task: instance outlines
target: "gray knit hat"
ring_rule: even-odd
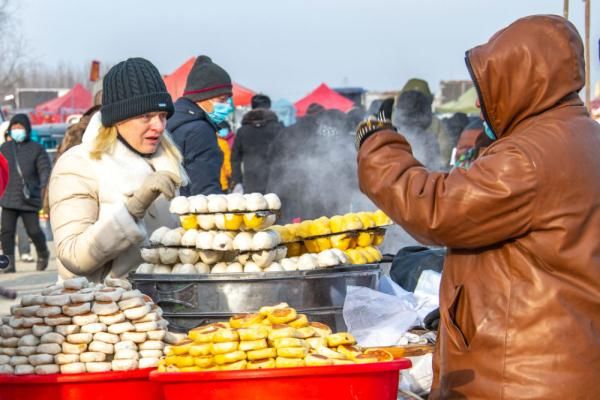
[[[124,120],[151,112],[167,111],[167,118],[173,114],[174,108],[171,97],[157,68],[148,60],[141,58],[131,58],[117,64],[111,68],[103,79],[102,106],[101,110],[102,124],[107,127]]]
[[[207,56],[198,56],[188,76],[185,89],[183,96],[195,102],[201,101],[224,95],[232,96],[232,82],[230,76],[225,70],[215,63]]]

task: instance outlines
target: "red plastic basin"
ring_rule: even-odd
[[[146,369],[122,372],[87,373],[79,374],[29,375],[20,376],[10,375],[0,375],[0,400],[32,400],[36,399],[51,400],[126,400],[140,399],[149,400],[161,400],[159,385],[149,380],[149,373],[155,369]]]
[[[388,362],[334,366],[273,369],[212,372],[166,373],[151,372],[150,381],[159,382],[164,400],[235,400],[239,399],[250,400],[311,400],[316,399],[339,400],[396,400],[399,380],[399,370],[411,368],[411,362],[405,358]]]

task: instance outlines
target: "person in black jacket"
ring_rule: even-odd
[[[245,193],[265,193],[268,175],[269,153],[269,147],[283,126],[278,120],[277,115],[270,110],[270,100],[267,96],[259,94],[252,97],[252,109],[242,118],[242,126],[238,129],[232,152],[232,179],[234,187],[240,183]]]
[[[41,145],[30,140],[31,132],[31,124],[26,114],[17,114],[11,119],[8,130],[12,140],[6,142],[0,147],[0,151],[9,162],[9,184],[4,194],[0,200],[2,211],[0,221],[0,239],[4,255],[8,256],[11,262],[8,267],[0,272],[15,272],[15,239],[17,219],[21,217],[25,225],[26,231],[37,249],[37,260],[36,269],[39,271],[47,269],[49,258],[49,253],[45,237],[39,223],[38,213],[42,206],[43,193],[48,184],[51,168],[50,160],[46,151]],[[27,191],[30,196],[25,196]]]
[[[167,128],[172,135],[184,158],[183,164],[190,179],[191,183],[181,189],[181,194],[188,196],[200,194],[218,194],[222,193],[220,178],[224,157],[218,145],[217,138],[218,125],[222,122],[233,112],[232,95],[232,82],[228,73],[206,56],[198,56],[187,79],[186,86],[182,97],[175,102],[175,111],[172,117],[167,121]]]

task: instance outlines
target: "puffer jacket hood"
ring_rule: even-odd
[[[14,125],[19,124],[23,126],[26,132],[27,138],[26,140],[30,140],[32,128],[31,127],[31,123],[29,117],[25,114],[15,114],[11,119],[9,125],[7,129],[7,133],[11,134],[10,133],[11,130]]]
[[[574,25],[564,18],[554,15],[537,15],[520,19],[494,35],[486,44],[478,46],[466,52],[466,63],[478,92],[483,115],[495,134],[497,138],[508,135],[521,122],[532,116],[538,115],[554,107],[559,103],[575,97],[585,84],[585,70],[582,41]],[[551,52],[547,50],[549,41],[554,42],[553,47],[561,51]]]
[[[256,109],[252,110],[245,114],[242,120],[242,125],[251,125],[257,128],[263,127],[270,122],[278,122],[278,118],[276,114],[272,111],[264,109]]]

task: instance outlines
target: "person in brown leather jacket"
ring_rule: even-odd
[[[582,41],[573,24],[558,16],[531,16],[519,20],[497,33],[485,44],[466,51],[466,62],[479,96],[483,117],[496,139],[468,169],[455,168],[448,173],[428,171],[413,157],[408,142],[384,121],[362,123],[357,132],[359,181],[361,189],[371,200],[419,241],[448,248],[440,291],[440,329],[434,361],[434,381],[431,399],[590,399],[599,397],[598,380],[600,365],[600,125],[593,121],[578,95],[584,84],[584,62]]]

